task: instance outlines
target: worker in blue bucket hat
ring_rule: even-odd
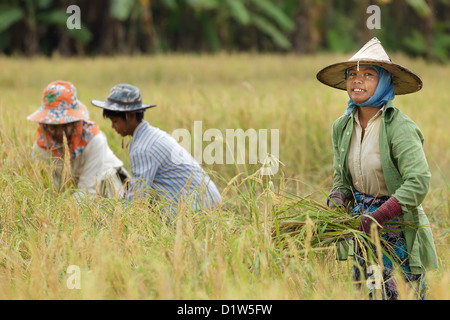
[[[186,204],[196,211],[202,209],[214,208],[221,203],[221,196],[215,184],[190,154],[168,133],[151,125],[144,118],[144,111],[157,106],[153,104],[144,104],[139,89],[129,84],[118,84],[113,87],[105,101],[97,100],[90,101],[95,106],[103,109],[103,117],[110,119],[113,129],[123,137],[131,136],[132,138],[128,147],[130,160],[131,181],[125,198],[130,201],[150,195],[152,203],[161,203],[168,209],[172,216],[177,213],[180,206]]]

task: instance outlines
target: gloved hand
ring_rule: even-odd
[[[346,198],[345,194],[338,190],[335,190],[328,195],[328,196],[330,199],[327,199],[327,206],[331,209],[332,209],[336,208],[335,204],[334,204],[335,202],[337,206],[345,206],[346,202]],[[332,201],[330,201],[331,198]]]
[[[386,222],[396,218],[402,213],[401,207],[395,197],[391,197],[377,209],[373,212],[362,216],[360,222],[359,227],[359,231],[361,231],[368,235],[370,234],[371,223],[375,223],[374,220],[380,225],[383,226]]]

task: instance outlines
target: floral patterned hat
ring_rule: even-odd
[[[156,105],[143,104],[141,94],[138,88],[129,84],[118,84],[112,88],[108,96],[106,101],[96,100],[92,100],[91,102],[94,106],[109,110],[111,111],[126,112],[142,111],[149,108],[155,107]]]
[[[64,81],[56,81],[49,84],[43,92],[42,103],[41,107],[35,112],[27,117],[28,120],[35,121],[44,124],[63,124],[85,120],[84,121],[89,120],[89,113],[87,109],[77,98],[77,92],[75,87],[72,83]]]

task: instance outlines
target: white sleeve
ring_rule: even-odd
[[[82,165],[79,170],[79,181],[77,187],[80,191],[92,194],[94,194],[98,191],[96,190],[100,185],[101,181],[103,177],[103,164],[107,149],[107,143],[106,138],[103,134],[98,134],[91,140],[85,148],[80,156],[83,158],[78,160],[82,162]]]

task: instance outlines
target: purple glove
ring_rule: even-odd
[[[391,197],[377,209],[373,212],[369,214],[362,216],[360,221],[359,230],[363,232],[368,235],[370,234],[370,228],[372,223],[374,223],[373,219],[377,221],[382,227],[386,222],[396,218],[402,213],[402,209],[395,197]]]

